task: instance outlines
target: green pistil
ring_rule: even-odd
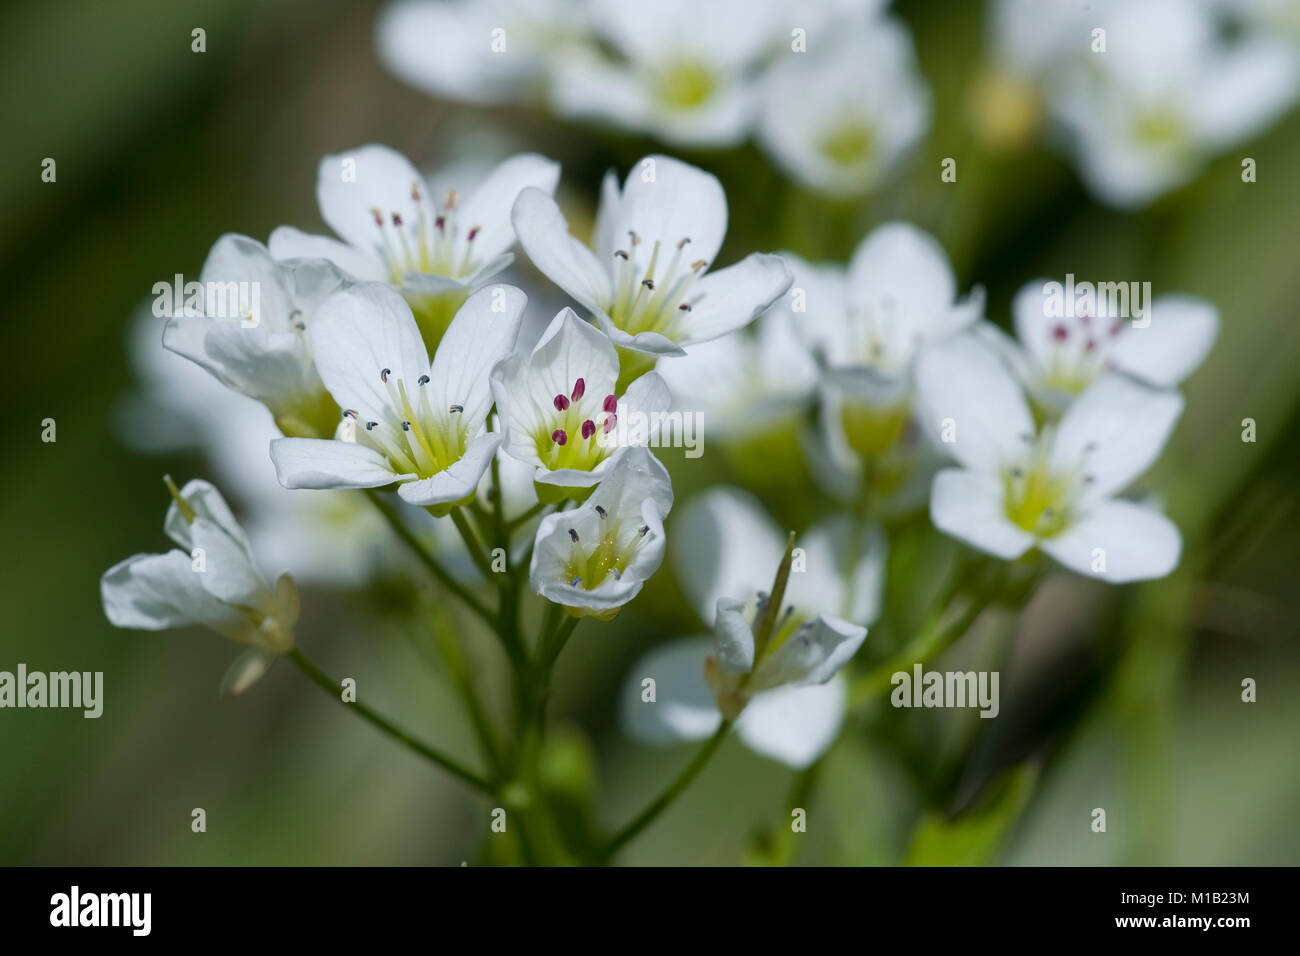
[[[1049,470],[1044,456],[1038,454],[1028,467],[1015,469],[1006,473],[1004,477],[1006,515],[1011,522],[1026,531],[1041,537],[1051,537],[1063,531],[1069,524],[1069,508],[1073,490],[1073,481],[1053,475]]]
[[[823,155],[837,165],[843,167],[857,166],[870,161],[875,150],[873,129],[864,123],[853,121],[847,121],[836,128],[820,142],[820,150]]]
[[[657,101],[668,107],[676,109],[693,109],[706,102],[713,94],[717,85],[714,73],[707,65],[690,60],[677,60],[666,65],[657,77],[654,86],[654,94]]]
[[[842,421],[848,445],[859,455],[865,457],[877,456],[893,447],[901,438],[910,419],[910,405],[906,401],[887,406],[877,406],[864,402],[845,400],[842,410]]]
[[[618,547],[618,525],[603,533],[602,538],[590,552],[585,552],[581,542],[576,542],[566,567],[567,582],[581,587],[585,590],[590,591],[601,585],[612,572],[621,577],[637,547],[645,536],[639,532],[623,549]]]

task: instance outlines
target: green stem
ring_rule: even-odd
[[[538,502],[522,514],[507,522],[506,525],[507,530],[514,531],[542,512],[548,505],[542,502]]]
[[[420,741],[359,701],[348,702],[343,700],[340,693],[341,684],[330,677],[297,648],[292,648],[286,654],[303,673],[330,696],[349,709],[354,711],[390,737],[439,766],[473,788],[490,795],[495,793],[495,788],[488,780],[432,747]]]
[[[496,626],[491,611],[450,575],[425,546],[406,526],[390,503],[384,500],[378,492],[373,489],[365,489],[367,496],[388,521],[391,527],[415,554],[420,561],[444,587],[463,602],[490,626]]]
[[[464,542],[472,560],[488,581],[493,580],[493,573],[490,560],[483,548],[478,536],[461,508],[454,508],[448,513]]]
[[[723,720],[715,733],[704,743],[691,761],[657,798],[606,843],[601,854],[604,859],[610,858],[621,848],[637,836],[674,802],[704,768],[727,735],[732,725],[731,721]]]
[[[504,769],[500,749],[485,707],[475,684],[472,671],[463,649],[456,639],[445,608],[434,603],[430,610],[441,656],[453,683],[461,697],[485,757],[493,768],[494,775],[499,778]]]

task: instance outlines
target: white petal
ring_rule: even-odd
[[[238,543],[250,561],[253,552],[243,528],[239,525],[224,498],[215,486],[201,479],[193,479],[180,488],[180,496],[196,515],[212,522]],[[164,532],[184,550],[189,551],[194,547],[192,527],[181,512],[174,500],[168,508],[164,523]]]
[[[681,511],[673,526],[673,560],[677,580],[702,620],[712,622],[719,597],[751,602],[758,591],[769,589],[784,552],[785,538],[757,499],[737,488],[714,488],[691,499]]]
[[[894,319],[928,340],[955,332],[963,322],[973,321],[977,315],[952,315],[957,283],[944,250],[932,236],[909,223],[893,222],[878,226],[859,244],[850,261],[847,273],[850,299],[871,303],[892,302]]]
[[[720,597],[717,602],[714,623],[714,655],[721,666],[732,673],[748,673],[752,670],[756,650],[753,631],[748,618],[744,602],[727,597]]]
[[[388,271],[377,256],[365,255],[347,244],[333,238],[309,234],[290,226],[280,226],[273,231],[268,242],[270,253],[277,261],[287,261],[321,259],[331,262],[354,279],[361,281],[387,281]]]
[[[265,580],[251,562],[245,543],[232,537],[216,523],[200,517],[195,519],[191,526],[194,547],[202,551],[203,558],[202,569],[194,572],[201,586],[224,603],[242,607],[269,609],[271,596]]]
[[[472,495],[491,463],[492,458],[500,444],[501,436],[495,433],[484,432],[471,440],[462,456],[446,469],[429,478],[405,483],[399,487],[398,492],[402,499],[411,504],[423,507],[456,503]]]
[[[386,229],[391,229],[391,217],[396,212],[408,226],[417,223],[422,210],[430,224],[434,220],[434,211],[422,177],[406,158],[390,148],[378,145],[367,145],[341,154],[325,156],[318,165],[317,198],[322,218],[344,241],[380,262],[383,233],[374,218],[377,209]],[[420,197],[418,201],[412,198],[412,187],[417,187]]]
[[[430,399],[436,412],[458,404],[464,407],[461,413],[473,432],[483,423],[492,404],[490,378],[492,367],[512,352],[517,337],[527,297],[522,291],[512,286],[502,284],[488,286],[472,294],[456,313],[438,346],[430,371],[431,381],[426,387],[435,390]]]
[[[1089,477],[1079,498],[1081,506],[1107,498],[1128,485],[1145,471],[1160,454],[1182,411],[1183,399],[1177,392],[1154,389],[1140,384],[1121,374],[1107,374],[1095,382],[1065,411],[1054,439],[1049,463],[1054,472],[1064,474],[1078,469]]]
[[[1006,518],[1002,478],[997,476],[958,469],[944,469],[935,476],[932,488],[930,507],[931,520],[938,529],[994,556],[1007,560],[1019,557],[1034,545],[1035,537]]]
[[[626,177],[622,198],[615,220],[614,236],[619,240],[633,230],[646,242],[660,241],[667,246],[689,237],[691,256],[713,264],[727,227],[727,204],[722,185],[715,176],[696,167],[664,155],[652,155],[639,160]]]
[[[754,253],[736,264],[704,276],[691,292],[692,308],[686,323],[686,332],[678,344],[687,345],[716,338],[742,327],[764,312],[791,287],[792,276],[786,263],[780,256]]]
[[[1032,416],[1019,385],[999,356],[974,335],[964,335],[925,349],[918,360],[916,371],[919,411],[922,424],[938,441],[938,446],[967,467],[992,474],[1022,456],[1026,446],[1024,436],[1034,436],[1036,430]],[[944,442],[945,423],[953,427],[950,435],[955,441]]]
[[[843,668],[860,647],[867,634],[867,629],[830,615],[818,615],[788,638],[759,664],[750,685],[756,690],[785,686],[824,684]]]
[[[342,408],[358,411],[362,420],[385,420],[391,400],[389,391],[383,380],[383,370],[405,383],[408,392],[413,391],[419,378],[430,370],[427,353],[410,308],[398,293],[386,285],[367,283],[336,292],[323,303],[309,329],[317,370],[327,389]]]
[[[242,319],[246,310],[259,327],[268,327],[276,331],[288,329],[288,318],[294,307],[288,286],[288,274],[275,263],[267,247],[249,237],[236,234],[225,234],[213,245],[204,263],[200,276],[205,292],[204,312],[213,318]],[[231,283],[237,284],[235,288],[225,289]]]
[[[1045,290],[1051,280],[1036,279],[1023,284],[1014,296],[1012,304],[1012,316],[1017,338],[1039,368],[1047,368],[1051,361],[1052,333],[1055,326],[1062,321],[1060,316],[1054,314],[1056,310],[1049,293]]]
[[[614,170],[608,170],[602,179],[601,188],[596,217],[592,246],[598,261],[609,262],[615,250],[614,218],[621,200],[621,190]]]
[[[330,439],[279,438],[270,443],[270,454],[280,483],[283,487],[293,489],[351,488],[371,488],[414,477],[413,475],[395,473],[384,456],[372,449],[359,444]]]
[[[217,627],[237,622],[239,615],[201,587],[198,574],[192,569],[192,556],[178,549],[162,554],[139,554],[125,560],[106,571],[101,579],[101,596],[106,616],[116,627],[155,630],[161,630],[197,624]]]
[[[1110,500],[1098,504],[1057,537],[1039,542],[1039,548],[1067,567],[1079,573],[1115,583],[1164,577],[1177,566],[1181,551],[1181,536],[1176,526],[1166,517],[1153,509],[1122,500]]]
[[[826,684],[796,687],[781,687],[756,694],[738,719],[736,730],[743,742],[757,753],[798,769],[810,766],[832,745],[839,734],[847,708],[847,687],[843,677],[838,675]]]
[[[605,312],[599,311],[594,315],[601,330],[617,347],[636,351],[655,356],[680,356],[686,354],[684,349],[675,341],[657,332],[640,332],[633,335],[626,332],[616,326]]]
[[[567,222],[554,200],[542,190],[531,188],[522,191],[515,202],[512,213],[512,223],[519,243],[537,269],[586,308],[593,311],[603,310],[612,303],[612,290],[607,265],[599,263],[589,249],[570,234]]]
[[[880,612],[888,548],[887,541],[878,526],[860,527],[846,516],[837,516],[819,522],[800,535],[795,545],[803,551],[803,570],[792,569],[786,594],[786,603],[807,611],[837,615],[856,624],[868,625],[874,622]],[[852,578],[845,580],[852,562]]]
[[[524,188],[536,188],[548,195],[552,195],[558,184],[560,173],[559,164],[536,153],[523,153],[508,158],[499,164],[461,205],[458,219],[469,228],[480,228],[473,244],[476,256],[489,261],[507,251],[514,243],[515,237],[511,221],[511,210],[518,195]]]
[[[1176,386],[1202,363],[1216,339],[1219,325],[1218,310],[1208,301],[1191,296],[1174,294],[1158,297],[1150,306],[1149,325],[1140,328],[1126,323],[1110,349],[1110,357],[1118,367],[1151,384],[1166,387]]]
[[[655,648],[639,659],[630,670],[620,691],[619,710],[624,731],[634,739],[651,745],[667,745],[682,741],[705,739],[716,730],[722,719],[704,676],[704,663],[710,649],[710,640],[701,636],[675,640]],[[642,682],[647,679],[654,680],[655,701],[649,702],[642,700]]]

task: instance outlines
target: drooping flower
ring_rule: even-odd
[[[649,743],[666,744],[710,736],[725,715],[737,718],[736,731],[753,750],[796,767],[808,766],[822,754],[838,734],[846,710],[847,688],[837,672],[856,651],[880,609],[886,546],[878,530],[856,526],[843,518],[818,524],[799,537],[781,604],[763,648],[755,648],[755,621],[770,608],[773,571],[781,564],[785,545],[781,533],[756,500],[738,489],[718,488],[690,501],[674,526],[674,562],[682,588],[705,621],[717,612],[713,638],[685,638],[656,648],[631,669],[620,700],[624,726],[633,737]],[[655,680],[655,701],[644,698],[644,679]]]
[[[273,591],[257,567],[247,538],[217,489],[205,481],[193,480],[179,491],[167,480],[173,499],[165,518],[164,531],[180,547],[163,554],[138,554],[110,568],[101,578],[101,596],[107,618],[117,627],[158,630],[200,625],[250,648],[229,668],[222,682],[222,693],[239,694],[262,676],[278,656],[292,648],[299,609],[297,588],[287,572],[279,578]]]
[[[904,27],[890,17],[868,23],[865,19],[845,25],[818,54],[787,52],[765,79],[758,139],[764,149],[788,175],[812,190],[838,196],[856,196],[876,188],[902,157],[922,138],[930,122],[930,95],[916,67],[911,41]]]
[[[512,351],[526,297],[510,286],[490,286],[472,294],[453,319],[436,350],[432,365],[410,310],[400,296],[386,285],[368,283],[334,294],[319,310],[311,337],[321,378],[344,412],[336,439],[276,439],[270,452],[280,481],[287,488],[373,488],[399,482],[398,494],[406,501],[442,514],[473,495],[500,442],[500,435],[483,430],[492,402],[488,377],[492,367]]]
[[[553,63],[573,48],[590,43],[587,8],[585,0],[399,0],[386,6],[378,17],[376,43],[380,59],[397,77],[417,88],[437,96],[475,103],[490,103],[537,99],[543,96]]]
[[[648,441],[651,418],[668,409],[671,399],[664,381],[652,370],[633,381],[621,397],[616,392],[620,364],[615,348],[604,334],[566,308],[557,314],[529,357],[516,354],[503,361],[492,373],[492,390],[504,424],[503,448],[509,455],[536,466],[535,480],[542,500],[582,497],[604,477],[619,446],[619,415],[638,417],[643,434],[631,436],[635,441]]]
[[[927,352],[918,367],[918,388],[925,420],[961,467],[942,470],[934,477],[930,514],[938,529],[998,558],[1012,561],[1035,547],[1071,570],[1115,583],[1162,577],[1176,567],[1182,546],[1179,531],[1169,519],[1151,508],[1115,497],[1150,466],[1162,449],[1184,405],[1178,392],[1151,388],[1120,374],[1103,375],[1068,406],[1058,425],[1037,430],[1029,406],[1011,372],[991,348],[974,336],[963,336]]]
[[[641,160],[628,176],[621,193],[611,172],[604,180],[593,247],[589,249],[570,234],[565,219],[553,199],[540,189],[524,189],[515,204],[512,220],[521,245],[536,267],[587,309],[618,348],[640,353],[641,366],[630,370],[638,374],[650,367],[659,355],[684,355],[683,346],[712,339],[745,325],[768,308],[790,285],[790,273],[781,257],[754,253],[730,267],[709,273],[726,231],[727,205],[721,183],[711,174],[666,156],[650,156]],[[637,356],[622,356],[625,376]]]
[[[323,219],[342,240],[307,234],[285,225],[272,232],[268,246],[275,259],[325,258],[357,280],[385,282],[397,288],[408,302],[427,341],[435,347],[453,315],[469,295],[510,264],[515,236],[510,221],[511,206],[522,189],[531,188],[549,196],[558,183],[559,165],[537,154],[520,154],[506,159],[472,192],[462,197],[453,189],[442,197],[431,196],[425,180],[405,158],[387,147],[370,145],[322,159],[318,170],[317,197]]]
[[[535,592],[577,616],[593,616],[608,620],[639,593],[646,580],[658,569],[664,553],[665,537],[662,522],[673,503],[672,485],[665,469],[646,447],[638,446],[619,450],[599,485],[587,500],[576,509],[547,515],[539,525],[530,566],[530,583]]]
[[[168,320],[161,338],[165,347],[193,361],[227,386],[267,405],[283,434],[305,437],[331,433],[339,411],[324,388],[315,370],[308,340],[309,326],[321,301],[346,283],[336,268],[323,260],[304,260],[291,264],[276,263],[264,245],[246,236],[228,234],[220,238],[210,252],[201,272],[200,284],[204,292],[202,314],[175,313]]]
[[[1219,325],[1218,310],[1206,300],[1184,294],[1166,294],[1144,305],[1147,312],[1138,322],[1128,320],[1127,297],[1097,295],[1080,309],[1073,301],[1063,301],[1056,291],[1060,284],[1037,279],[1024,285],[1013,299],[1012,312],[1018,343],[987,322],[977,329],[988,341],[999,347],[1040,408],[1056,417],[1073,399],[1106,372],[1121,371],[1155,387],[1174,388],[1201,364],[1214,343]]]

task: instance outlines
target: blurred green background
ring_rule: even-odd
[[[320,156],[367,142],[385,142],[425,167],[470,132],[491,127],[562,162],[568,198],[589,197],[606,167],[624,168],[651,147],[508,109],[479,110],[431,101],[385,74],[372,49],[376,3],[125,0],[109,4],[53,0],[0,11],[2,118],[0,272],[9,370],[4,379],[0,669],[104,671],[104,716],[92,721],[73,711],[0,710],[0,862],[51,864],[454,864],[482,859],[490,808],[347,714],[283,663],[242,699],[219,701],[215,688],[236,648],[206,633],[136,633],[111,629],[99,607],[98,576],[136,551],[162,550],[163,471],[184,479],[212,474],[198,456],[140,456],[122,447],[109,419],[133,379],[125,348],[127,321],[157,281],[196,273],[211,243],[226,230],[264,238],[282,222],[319,231],[313,185]],[[681,156],[718,172],[728,190],[732,220],[724,261],[751,249],[789,248],[812,258],[844,258],[872,223],[901,216],[935,232],[952,255],[962,286],[986,285],[991,319],[1005,325],[1011,293],[1035,275],[1135,276],[1211,299],[1223,313],[1222,335],[1207,364],[1186,383],[1187,411],[1156,475],[1187,543],[1181,569],[1165,581],[1120,590],[1061,575],[1052,579],[1020,618],[990,612],[949,659],[1002,661],[1002,717],[986,722],[961,712],[876,711],[854,717],[818,775],[796,861],[810,863],[979,862],[1082,864],[1295,863],[1300,857],[1300,614],[1297,466],[1300,462],[1300,261],[1299,115],[1212,164],[1198,182],[1134,216],[1093,205],[1066,164],[1043,148],[962,165],[973,147],[966,106],[983,36],[980,3],[898,4],[935,97],[935,123],[908,176],[887,192],[855,204],[827,204],[786,187],[755,149]],[[592,748],[598,821],[614,826],[640,807],[683,764],[688,750],[644,750],[620,734],[613,699],[630,664],[653,642],[696,630],[666,569],[612,629],[581,628],[561,660],[552,721]],[[407,600],[401,589],[346,593],[307,588],[298,640],[330,673],[355,677],[370,703],[467,757],[473,746],[452,694],[403,620],[377,611]],[[649,864],[739,863],[787,820],[792,772],[729,741],[692,789],[622,860]],[[489,687],[505,700],[496,651],[484,635],[469,635]],[[720,461],[708,473],[674,471],[678,500],[723,474]],[[793,526],[813,511],[812,496],[774,502]],[[971,174],[940,188],[939,160],[951,155]],[[1241,183],[1240,159],[1257,159],[1259,182]],[[190,29],[207,29],[207,53],[190,52]],[[1107,834],[1089,831],[1093,807],[1107,809]],[[1240,702],[1242,678],[1258,681],[1258,703]],[[42,158],[57,159],[57,183],[40,181]],[[1257,421],[1258,443],[1240,441],[1244,417]],[[194,807],[207,810],[207,833],[190,831]],[[40,441],[44,418],[57,419],[57,443]]]

